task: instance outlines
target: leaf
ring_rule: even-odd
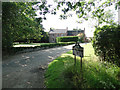
[[[77,4],[80,8],[81,4],[80,1],[79,3],[78,1]]]
[[[59,10],[60,5],[58,3],[57,8]]]
[[[116,5],[115,5],[115,9],[116,11],[118,6]]]
[[[93,6],[95,6],[95,3],[92,3]]]
[[[103,9],[100,11],[103,12],[105,10]]]
[[[120,1],[118,1],[118,5],[120,6]]]

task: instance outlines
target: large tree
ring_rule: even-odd
[[[27,40],[34,39],[41,40],[41,39],[43,36],[42,32],[44,32],[43,29],[44,29],[42,25],[40,23],[36,17],[35,19],[35,11],[32,6],[33,6],[34,3],[26,2],[27,3],[19,2],[3,2],[2,5],[2,44],[3,48],[10,49],[8,48],[12,47],[14,41]],[[41,20],[40,18],[39,20]]]

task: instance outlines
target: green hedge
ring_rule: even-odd
[[[95,50],[96,55],[100,56],[102,60],[112,62],[118,64],[120,67],[120,26],[116,25],[117,26],[113,25],[109,25],[111,26],[105,25],[106,26],[96,28],[95,33],[94,31],[93,46]]]
[[[66,36],[62,37],[57,37],[56,39],[57,43],[60,42],[74,42],[78,41],[78,36]]]
[[[31,47],[15,47],[9,48],[11,49],[6,51],[3,49],[2,51],[8,54],[11,54],[21,51],[28,49],[32,49],[41,48],[45,49],[46,48],[51,48],[57,46],[63,46],[73,44],[76,42],[60,42],[58,43],[44,43],[39,46]]]

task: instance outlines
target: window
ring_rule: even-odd
[[[52,34],[53,39],[54,38],[54,34]]]
[[[54,38],[52,38],[52,41],[54,41]]]
[[[61,34],[61,36],[64,36],[64,34]]]

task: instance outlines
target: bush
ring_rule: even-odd
[[[78,41],[82,43],[84,43],[85,42],[84,37],[85,39],[85,34],[82,33],[78,35]]]
[[[93,46],[95,50],[96,55],[100,56],[102,60],[108,61],[114,63],[118,64],[119,66],[120,64],[120,45],[119,47],[120,43],[120,26],[112,25],[110,26],[106,25],[104,26],[100,28],[101,27],[96,28],[95,33],[94,31]]]
[[[56,39],[57,43],[60,42],[74,42],[78,41],[78,36],[66,36],[62,37],[57,37]]]
[[[34,43],[26,44],[25,45],[36,45],[38,46],[30,47],[26,46],[18,47],[12,47],[8,50],[4,50],[3,48],[3,53],[2,51],[3,55],[7,54],[10,55],[8,54],[13,54],[17,52],[27,50],[27,49],[31,49],[31,51],[37,48],[42,48],[43,49],[48,48],[52,48],[58,46],[63,46],[73,44],[76,42],[61,42],[57,43],[36,43],[38,44]],[[25,44],[21,44],[23,45]],[[15,43],[14,42],[14,44],[15,44]],[[18,45],[19,45],[19,44],[18,43]],[[28,50],[28,51],[29,51],[30,50]],[[7,51],[7,52],[6,53],[6,51]],[[25,51],[25,52],[26,52],[27,51]]]
[[[77,42],[58,42],[58,44],[63,45],[75,44]]]

